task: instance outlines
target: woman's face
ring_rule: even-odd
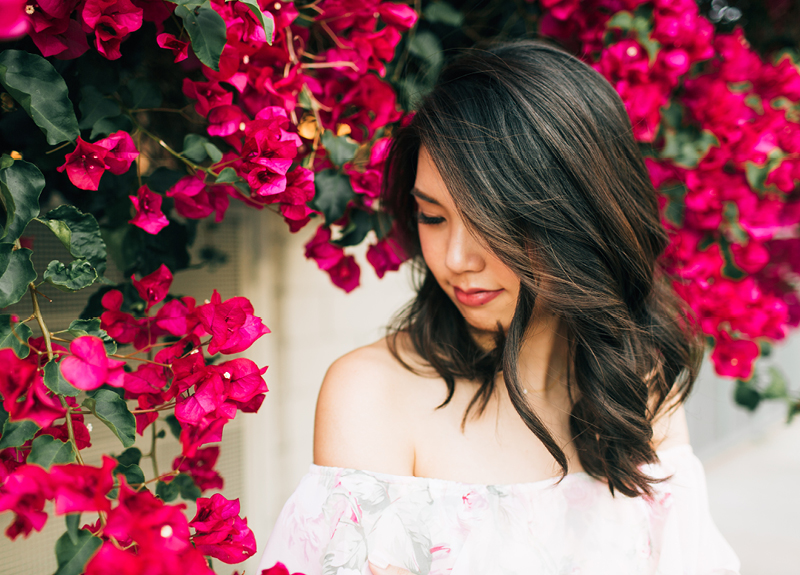
[[[478,239],[472,234],[460,216],[435,165],[425,149],[420,148],[415,185],[411,193],[416,198],[419,236],[424,260],[441,287],[454,303],[470,326],[480,331],[496,331],[498,322],[507,330],[513,317],[520,285],[518,276],[503,263]]]

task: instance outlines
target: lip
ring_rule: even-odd
[[[472,307],[477,307],[488,303],[494,299],[504,291],[503,289],[495,290],[483,290],[479,288],[476,289],[464,290],[454,286],[454,293],[457,300],[464,305]]]

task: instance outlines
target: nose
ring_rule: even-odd
[[[448,246],[445,263],[448,269],[452,272],[458,274],[468,272],[478,272],[482,270],[485,264],[484,254],[485,249],[472,234],[462,222],[456,222],[450,228],[450,232],[448,240]]]

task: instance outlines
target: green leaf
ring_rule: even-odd
[[[55,550],[58,564],[58,568],[55,575],[81,575],[85,570],[86,565],[90,559],[102,544],[102,540],[96,537],[86,530],[80,529],[77,534],[77,543],[74,543],[69,533],[64,533],[56,542]]]
[[[79,125],[79,129],[85,129],[92,128],[99,121],[108,118],[112,118],[120,115],[121,110],[117,102],[105,96],[99,92],[95,86],[87,85],[81,88],[82,97],[79,107],[81,114],[81,119]]]
[[[768,370],[770,381],[767,387],[762,392],[762,397],[765,399],[779,399],[788,398],[788,384],[785,376],[777,366],[770,366]]]
[[[176,439],[180,439],[182,428],[180,423],[177,419],[173,413],[164,418],[169,427],[171,432]]]
[[[137,465],[140,463],[142,455],[141,450],[135,447],[131,447],[122,452],[116,459],[120,465],[128,466],[133,465]]]
[[[769,173],[767,165],[760,166],[752,162],[745,162],[746,170],[746,174],[747,180],[753,190],[763,191],[766,187],[764,185]]]
[[[159,480],[156,487],[156,495],[165,502],[171,502],[179,495],[180,487],[176,481],[170,481],[169,483]]]
[[[670,158],[677,164],[687,168],[695,168],[699,162],[706,154],[712,145],[720,145],[714,133],[707,130],[699,131],[689,128],[680,130],[664,129],[665,145],[659,155],[664,158]]]
[[[92,285],[98,278],[97,272],[93,266],[86,259],[77,259],[66,265],[56,259],[49,263],[43,275],[43,280],[53,285],[62,291],[69,292],[78,291]]]
[[[22,359],[28,356],[30,349],[21,342],[27,342],[32,335],[31,329],[24,323],[13,324],[11,320],[12,315],[4,314],[0,316],[0,348],[12,348],[18,357]]]
[[[440,1],[434,1],[423,9],[423,17],[428,21],[432,23],[440,23],[455,27],[459,27],[463,24],[464,17],[463,13],[454,8],[446,2]]]
[[[79,527],[80,523],[81,513],[70,513],[65,516],[67,531],[67,533],[73,545],[77,545],[79,542]]]
[[[67,86],[63,79],[51,64],[41,56],[18,50],[5,50],[0,55],[0,83],[28,114],[46,135],[48,144],[53,145],[74,140],[79,136],[79,129],[72,103],[69,98]]]
[[[72,335],[76,337],[87,335],[92,335],[101,338],[104,342],[106,353],[111,354],[116,353],[117,349],[117,343],[100,327],[101,323],[100,318],[96,318],[72,320],[68,328],[68,332]]]
[[[756,409],[761,400],[761,396],[758,390],[751,386],[746,382],[741,380],[737,380],[734,395],[734,399],[736,403],[752,411]]]
[[[219,14],[211,8],[210,2],[207,0],[194,9],[188,4],[177,6],[174,13],[182,19],[185,28],[189,34],[193,51],[201,62],[215,71],[219,71],[219,62],[226,40],[227,31],[225,22]]]
[[[115,392],[99,388],[93,396],[85,399],[83,404],[103,422],[120,440],[125,448],[131,447],[135,440],[135,417],[129,410],[126,402]]]
[[[40,429],[38,425],[32,421],[28,420],[24,420],[13,422],[9,419],[5,421],[2,432],[2,438],[0,438],[0,449],[11,447],[18,447],[22,445],[27,441],[33,438],[36,432]]]
[[[361,243],[372,228],[373,220],[370,214],[362,210],[353,210],[350,212],[348,225],[344,228],[342,237],[330,243],[343,247],[358,245]]]
[[[5,242],[12,243],[23,234],[29,222],[39,215],[39,198],[45,184],[45,180],[41,172],[35,165],[18,159],[12,165],[0,170],[0,185],[8,214],[8,219],[4,228],[2,237]],[[13,206],[8,205],[9,198]]]
[[[436,35],[429,31],[417,32],[409,44],[409,52],[415,56],[425,61],[428,70],[427,75],[428,78],[435,78],[438,74],[441,67],[444,61],[444,58],[441,44]]]
[[[222,160],[223,154],[221,150],[211,142],[204,144],[205,151],[207,152],[208,156],[214,164],[218,163]]]
[[[794,418],[800,411],[800,401],[792,400],[788,402],[787,420],[787,424],[791,424]]]
[[[65,442],[48,435],[41,435],[33,440],[27,463],[39,465],[45,469],[49,469],[52,464],[59,464],[72,463],[77,459],[71,443]]]
[[[334,170],[329,169],[318,173],[315,177],[315,196],[310,204],[312,208],[323,213],[327,226],[341,218],[345,213],[348,202],[356,197],[348,178]]]
[[[44,383],[52,392],[63,396],[76,397],[81,392],[66,380],[61,373],[59,364],[54,361],[48,361],[44,368]]]
[[[329,157],[334,164],[340,167],[346,163],[353,159],[358,149],[358,144],[347,136],[337,136],[330,130],[325,130],[322,135],[321,139],[323,145],[327,151]]]
[[[215,182],[215,183],[219,184],[226,183],[232,183],[240,180],[240,178],[233,167],[225,167],[220,173]]]
[[[185,172],[173,170],[163,167],[159,167],[148,177],[146,182],[148,186],[152,191],[164,194],[182,178],[187,175]]]
[[[202,495],[201,490],[196,485],[191,476],[184,474],[179,474],[171,481],[178,486],[181,498],[188,500],[194,501]]]
[[[100,136],[106,136],[114,132],[120,131],[120,130],[129,132],[133,130],[133,126],[129,117],[125,115],[120,115],[110,118],[104,118],[97,121],[92,127],[92,131],[90,135],[90,139],[94,139]]]
[[[107,255],[106,247],[101,235],[97,221],[92,214],[84,214],[72,205],[64,204],[52,210],[37,220],[47,226],[58,238],[71,255],[78,259],[86,259],[95,269],[99,277],[105,273]]]
[[[162,96],[156,84],[142,78],[133,78],[127,83],[128,95],[129,106],[134,109],[143,109],[160,107],[162,102]]]
[[[268,45],[272,45],[274,38],[274,16],[269,12],[265,14],[262,11],[257,1],[258,0],[238,0],[247,6],[264,29]]]
[[[630,30],[633,26],[634,17],[632,13],[628,11],[619,11],[606,23],[606,28],[615,28],[625,30]]]
[[[208,155],[205,145],[210,144],[209,139],[201,135],[190,133],[185,136],[184,138],[182,155],[195,163],[202,163],[208,156]]]
[[[28,289],[28,285],[35,280],[37,276],[30,258],[32,254],[31,250],[25,249],[13,250],[13,244],[2,243],[0,247],[0,280],[0,309],[18,302],[24,296]]]
[[[124,475],[128,485],[138,485],[144,483],[145,479],[143,471],[138,464],[123,465],[121,464],[116,466],[112,473],[115,477],[118,473]]]

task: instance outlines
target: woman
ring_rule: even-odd
[[[613,88],[591,68],[561,51],[537,42],[520,42],[472,52],[448,67],[409,125],[395,133],[387,164],[384,204],[396,218],[405,248],[420,263],[423,277],[415,299],[386,339],[337,359],[327,373],[318,398],[313,465],[282,512],[262,560],[261,569],[282,561],[291,571],[345,575],[540,573],[544,574],[737,574],[739,561],[713,525],[708,511],[702,467],[690,449],[682,404],[696,377],[702,346],[657,261],[669,241],[660,223],[656,198],[623,105]]]

